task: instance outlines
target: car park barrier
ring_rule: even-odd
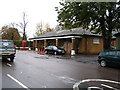
[[[31,48],[29,47],[16,47],[17,50],[31,50]]]

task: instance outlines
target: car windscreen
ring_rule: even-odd
[[[53,46],[53,48],[54,50],[59,49],[55,46]]]
[[[0,47],[14,47],[14,45],[12,41],[0,41]]]

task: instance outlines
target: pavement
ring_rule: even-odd
[[[71,55],[58,55],[54,56],[56,55],[50,55],[59,59],[68,60],[73,60],[79,62],[85,63],[94,64],[98,65],[97,59],[98,55],[86,55],[82,54],[78,54],[73,56]]]

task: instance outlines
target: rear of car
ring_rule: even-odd
[[[14,44],[12,40],[0,40],[0,55],[2,55],[2,60],[4,60],[6,58],[10,58],[10,61],[13,62],[14,61],[15,53],[16,55],[16,50]]]
[[[99,54],[98,59],[99,64],[103,67],[110,66],[120,67],[120,51],[118,50],[112,50],[108,51],[104,51]]]

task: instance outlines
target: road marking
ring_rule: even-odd
[[[12,65],[8,63],[6,64],[11,67]]]
[[[120,90],[118,89],[105,84],[101,84],[101,86],[102,86],[115,90]]]
[[[24,88],[28,90],[31,90],[29,88],[20,82],[9,74],[6,75],[17,83]]]
[[[47,88],[47,86],[43,86],[43,88]]]
[[[98,79],[86,79],[75,83],[73,86],[73,90],[79,90],[78,86],[81,84],[87,82],[85,83],[92,81],[98,82],[96,81],[103,82],[107,82],[111,83],[118,84],[120,85],[120,82],[110,80]]]

